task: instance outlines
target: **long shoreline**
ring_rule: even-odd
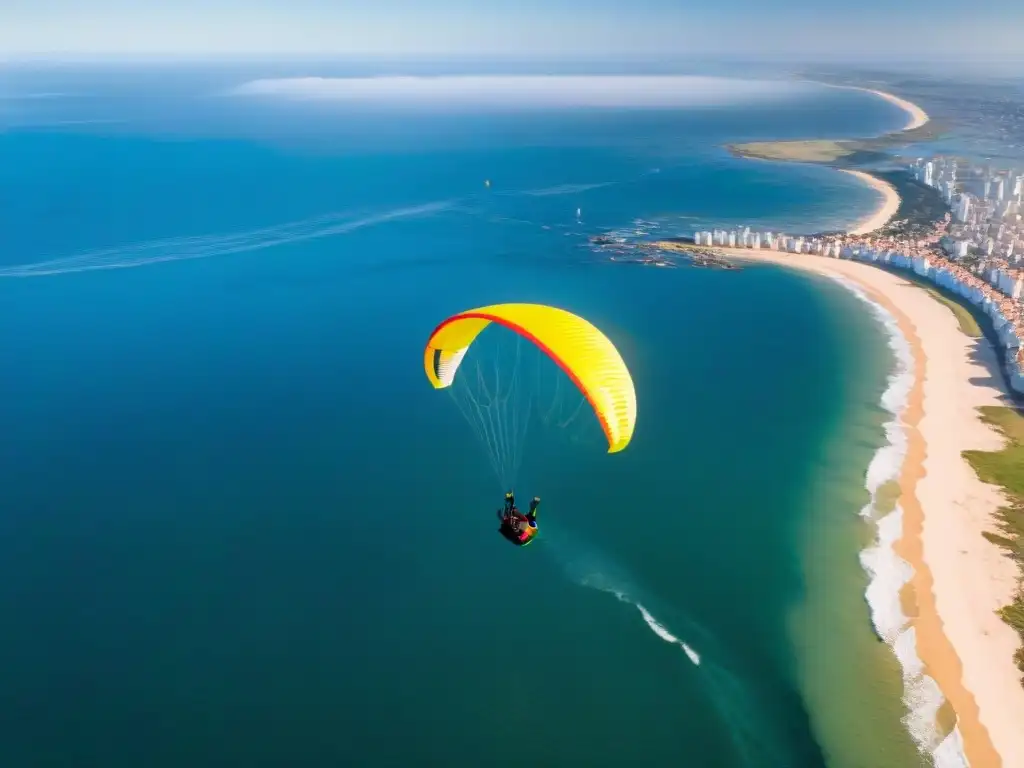
[[[745,249],[720,249],[738,258],[767,261],[851,280],[894,316],[913,353],[914,383],[902,419],[909,442],[899,478],[902,527],[894,552],[912,567],[912,576],[901,593],[913,631],[910,641],[927,675],[955,713],[955,726],[942,742],[930,746],[933,758],[947,763],[950,746],[973,768],[1024,766],[1024,690],[1012,657],[1019,640],[994,612],[1013,600],[1018,573],[984,533],[997,530],[997,510],[1006,502],[1001,492],[981,482],[961,453],[972,448],[997,449],[1004,441],[981,420],[977,405],[999,404],[1006,398],[997,368],[994,376],[982,366],[972,364],[966,341],[951,313],[926,294],[922,297],[899,291],[900,277],[860,263],[810,257],[755,253]],[[882,180],[859,171],[851,173],[884,196],[877,210],[851,229],[850,234],[866,234],[883,227],[899,209],[898,191]],[[838,86],[869,92],[903,108],[909,116],[904,132],[925,126],[929,119],[924,109],[887,92],[850,86]],[[998,382],[998,389],[973,383],[972,378]],[[937,357],[929,361],[923,335]],[[906,699],[910,682],[903,658]],[[982,367],[982,377],[972,377],[971,369]],[[934,368],[946,368],[944,375],[934,376]],[[965,413],[961,403],[977,404]]]
[[[1017,566],[987,535],[999,532],[999,510],[1007,503],[1003,489],[983,483],[962,453],[969,450],[998,451],[1006,439],[981,417],[980,407],[1011,404],[994,347],[984,338],[970,338],[961,332],[952,311],[900,275],[862,262],[743,248],[712,248],[737,260],[770,262],[849,281],[892,317],[911,351],[914,384],[896,423],[907,444],[897,478],[900,495],[883,543],[880,519],[878,553],[906,572],[906,582],[889,586],[886,639],[903,668],[907,726],[923,751],[930,753],[937,766],[983,768],[1024,767],[1024,690],[1014,656],[1021,643],[1018,634],[996,613],[1015,600],[1019,577]],[[831,141],[769,145],[770,151],[740,155],[779,162],[817,162],[851,174],[883,195],[878,209],[849,229],[849,235],[864,235],[884,227],[898,211],[901,201],[898,191],[886,181],[828,159]],[[921,128],[930,120],[926,112],[910,102],[882,91],[850,86],[834,86],[869,92],[903,108],[909,116],[904,130],[888,136],[898,142],[901,133]],[[887,586],[865,565],[877,596]],[[810,159],[816,153],[827,159]]]
[[[857,86],[828,84],[823,83],[829,87],[859,91],[872,94],[883,99],[904,110],[908,116],[908,123],[900,130],[905,131],[915,130],[922,127],[930,121],[930,117],[924,109],[910,101],[884,91]]]
[[[852,168],[842,167],[824,160],[816,160],[812,162],[826,165],[854,177],[880,195],[879,205],[874,211],[849,228],[850,235],[864,235],[882,228],[891,220],[899,210],[901,199],[895,187],[886,181],[863,171]],[[846,90],[853,90],[874,95],[902,109],[907,115],[907,122],[902,128],[890,135],[897,135],[920,129],[930,122],[930,115],[919,105],[885,91],[855,86],[818,83],[828,87]],[[759,157],[755,155],[745,155],[746,159],[760,159],[775,162],[811,162],[798,153],[790,157]],[[781,146],[817,144],[817,140],[803,141],[767,142]],[[828,144],[828,140],[821,140]]]
[[[848,234],[857,235],[868,234],[885,226],[899,210],[901,199],[896,189],[889,183],[862,171],[851,169],[838,169],[857,178],[881,194],[883,198],[878,209],[851,229]],[[904,132],[921,128],[930,121],[930,116],[918,105],[890,93],[878,90],[851,86],[833,86],[870,93],[883,99],[903,109],[908,114],[908,123],[902,128]]]
[[[901,199],[895,187],[886,181],[859,170],[847,169],[837,169],[842,172],[853,176],[883,196],[880,205],[872,214],[863,219],[849,230],[850,235],[864,235],[882,228],[896,215],[901,204]]]
[[[920,106],[885,91],[848,85],[839,85],[814,81],[819,85],[833,88],[858,91],[878,97],[902,109],[907,114],[907,121],[902,128],[872,138],[854,139],[792,139],[772,141],[758,141],[725,144],[725,148],[736,157],[781,162],[797,162],[838,167],[855,168],[868,163],[887,160],[889,148],[908,144],[918,140],[930,140],[938,134],[935,126],[929,126],[931,118]]]
[[[766,262],[850,281],[894,317],[913,354],[914,383],[900,418],[907,440],[907,451],[898,479],[903,520],[893,553],[910,565],[913,574],[900,593],[908,623],[897,638],[887,638],[899,656],[899,644],[911,644],[923,667],[915,684],[904,663],[905,687],[921,686],[931,679],[955,714],[955,728],[923,747],[952,765],[963,764],[949,754],[961,752],[972,768],[1024,765],[1024,730],[1018,727],[1024,708],[1024,693],[1012,658],[1017,635],[994,612],[1011,601],[1017,578],[1015,565],[981,534],[996,531],[996,512],[1003,502],[1001,490],[983,483],[960,453],[967,449],[997,450],[1004,440],[980,420],[977,406],[1003,404],[1005,397],[994,352],[986,340],[965,337],[951,311],[901,276],[863,263],[812,256],[739,249],[715,248],[732,259]]]
[[[1024,765],[1024,691],[1017,685],[1018,671],[1012,659],[1018,642],[1012,631],[995,616],[995,611],[1012,602],[1018,574],[996,546],[982,537],[983,532],[996,532],[998,510],[1007,502],[1004,493],[982,483],[960,453],[967,449],[998,450],[1005,441],[979,417],[978,405],[1001,405],[1008,401],[994,352],[983,338],[975,345],[989,352],[985,372],[999,389],[972,384],[970,374],[959,373],[967,380],[961,398],[975,403],[964,423],[956,455],[928,459],[928,443],[919,424],[934,418],[927,415],[925,390],[930,384],[927,357],[911,320],[893,305],[902,333],[914,349],[915,381],[905,419],[909,433],[908,452],[900,479],[903,531],[895,546],[896,553],[911,564],[914,573],[903,596],[915,610],[913,622],[918,655],[955,712],[964,754],[971,766]],[[861,171],[838,169],[855,176],[883,195],[879,209],[850,229],[850,235],[863,235],[883,228],[899,209],[900,198],[894,186]],[[909,119],[902,131],[914,131],[929,122],[929,115],[914,103],[881,90],[843,86],[873,94],[906,110]],[[976,490],[962,499],[958,509],[951,507],[943,481],[948,473],[959,473],[975,481]],[[970,350],[959,331],[951,328],[946,333],[963,344],[958,356],[968,367]],[[947,532],[935,530],[940,521],[966,539],[957,544]],[[931,361],[933,366],[949,364],[939,356]],[[968,578],[974,582],[974,590],[963,587]],[[884,295],[873,296],[885,306]],[[974,432],[973,444],[965,435]]]

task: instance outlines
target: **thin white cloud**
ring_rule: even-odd
[[[766,81],[696,76],[473,76],[338,78],[313,77],[262,79],[247,82],[230,91],[232,95],[274,97],[297,100],[311,100],[381,104],[424,104],[520,107],[524,106],[639,107],[717,106],[756,101],[774,101],[806,95],[818,86],[782,81]]]

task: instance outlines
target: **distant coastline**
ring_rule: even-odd
[[[993,351],[958,332],[956,321],[933,296],[919,290],[916,296],[906,281],[893,274],[862,263],[739,248],[717,248],[721,253],[747,260],[765,260],[850,280],[897,319],[900,332],[912,349],[914,385],[900,419],[909,444],[900,477],[901,532],[892,550],[913,568],[908,594],[901,593],[917,656],[955,713],[955,729],[927,748],[934,753],[951,749],[962,753],[972,767],[1015,765],[1024,758],[1024,732],[1011,725],[1024,715],[1024,696],[1014,664],[1016,633],[999,619],[998,611],[1013,601],[1018,571],[989,538],[999,527],[999,508],[1005,503],[1002,491],[981,481],[962,453],[999,450],[1005,440],[980,418],[978,407],[1005,405],[1006,392],[984,383],[999,366]],[[890,182],[857,168],[864,164],[891,160],[888,149],[934,138],[938,131],[923,108],[891,93],[862,87],[830,85],[870,93],[902,108],[908,115],[904,128],[874,139],[780,141],[725,145],[734,156],[767,161],[820,164],[854,176],[880,194],[879,208],[849,228],[847,235],[864,235],[885,228],[901,208],[900,194]],[[887,638],[903,663],[907,703],[916,718],[910,671],[893,637]]]
[[[838,140],[822,139],[751,142],[728,144],[724,147],[735,156],[752,159],[829,165],[835,167],[848,167],[889,159],[888,150],[901,145],[933,139],[941,132],[922,107],[893,94],[878,90],[851,86],[824,84],[829,87],[866,92],[883,99],[906,111],[908,120],[903,128],[874,138]]]
[[[863,164],[891,159],[887,150],[897,146],[933,139],[937,133],[927,112],[918,105],[888,92],[860,87],[824,83],[828,87],[865,92],[883,99],[903,109],[907,115],[907,123],[899,130],[874,138],[847,140],[811,139],[728,144],[724,147],[736,157],[779,162],[793,162],[823,165],[848,173],[880,194],[879,207],[871,214],[852,226],[847,233],[853,235],[863,235],[883,228],[900,209],[900,195],[892,184],[859,168]]]
[[[906,132],[920,128],[930,121],[930,117],[925,110],[916,104],[891,93],[879,90],[864,88],[856,86],[830,85],[830,87],[867,92],[884,99],[906,111],[909,117],[908,122],[901,131]]]

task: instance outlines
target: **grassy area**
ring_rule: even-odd
[[[854,149],[843,142],[830,140],[799,140],[795,141],[755,142],[727,145],[727,149],[739,156],[778,161],[821,163],[832,163],[853,153]]]
[[[951,296],[924,279],[911,272],[882,264],[882,269],[898,276],[927,292],[937,301],[948,307],[952,311],[958,322],[961,331],[966,335],[972,338],[980,338],[985,335],[977,317],[970,306]]]
[[[830,164],[861,162],[890,159],[887,153],[894,148],[935,139],[941,134],[941,129],[932,120],[924,126],[907,131],[898,131],[875,138],[835,140],[792,140],[727,144],[725,148],[735,155],[767,160]]]
[[[980,409],[983,420],[997,428],[1008,440],[1007,445],[1000,451],[965,451],[963,454],[983,481],[999,485],[1005,489],[1011,503],[999,511],[999,534],[986,534],[986,538],[1006,549],[1008,554],[1024,569],[1024,417],[1014,408],[995,406],[984,406]],[[1001,617],[1016,630],[1024,642],[1024,581],[1022,581],[1013,602],[1000,611]],[[1024,674],[1024,647],[1017,651],[1015,659],[1020,670]]]
[[[793,163],[821,163],[832,165],[841,161],[850,162],[855,161],[864,162],[889,159],[888,152],[899,146],[933,140],[942,134],[942,128],[932,119],[923,126],[906,131],[896,131],[872,138],[850,139],[802,139],[782,141],[752,141],[725,145],[729,152],[743,158],[757,158],[764,160],[789,161]]]
[[[949,308],[955,316],[959,324],[960,330],[966,335],[973,338],[979,338],[983,336],[983,331],[971,311],[964,305],[959,302],[944,295],[937,290],[927,286],[920,286],[925,290],[935,299]]]

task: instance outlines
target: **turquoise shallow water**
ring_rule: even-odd
[[[598,261],[585,237],[652,218],[666,234],[690,232],[695,222],[770,221],[816,229],[861,216],[872,202],[867,191],[823,171],[733,161],[716,144],[739,135],[798,135],[811,117],[821,128],[866,133],[898,121],[887,106],[851,94],[775,107],[680,111],[425,116],[400,126],[378,114],[352,121],[301,105],[232,106],[193,100],[189,88],[144,96],[98,75],[90,100],[46,102],[46,120],[113,114],[119,122],[11,130],[0,137],[0,350],[9,373],[1,381],[0,609],[9,620],[0,641],[5,765],[428,764],[565,764],[820,765],[825,758],[799,675],[803,662],[786,622],[807,591],[803,554],[818,454],[834,437],[849,409],[835,389],[856,372],[842,350],[871,332],[836,321],[855,300],[780,270],[650,270]],[[451,399],[426,385],[421,349],[433,325],[459,309],[501,301],[537,301],[566,307],[592,320],[614,340],[634,375],[639,405],[636,437],[626,452],[608,457],[585,432],[534,432],[516,482],[521,495],[543,495],[542,540],[518,551],[496,537],[493,513],[503,489]],[[636,604],[661,624],[660,638]],[[700,656],[697,664],[666,633]]]

